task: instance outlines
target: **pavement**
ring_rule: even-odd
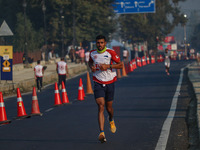
[[[31,91],[34,86],[36,86],[36,84],[34,76],[34,71],[33,71],[36,64],[36,62],[33,63],[28,65],[28,67],[23,64],[19,64],[13,65],[13,81],[0,81],[0,90],[3,94],[5,96],[16,94],[16,89],[19,88],[22,93],[24,92]],[[58,80],[58,76],[56,70],[56,63],[61,59],[57,59],[57,60],[45,62],[46,61],[41,61],[41,64],[47,66],[47,68],[44,73],[43,80],[43,85],[51,84],[57,82]],[[67,62],[69,73],[69,78],[71,78],[86,71],[87,70],[87,66],[85,64],[77,63],[73,63],[69,62],[68,64]]]

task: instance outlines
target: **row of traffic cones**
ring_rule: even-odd
[[[138,68],[136,67],[141,67],[151,63],[153,63],[151,64],[155,63],[155,56],[152,55],[151,58],[151,62],[149,56],[144,57],[146,56],[141,57],[143,58],[138,57],[132,60],[124,66],[124,63],[123,66],[122,71],[125,77],[127,74],[128,73],[134,71],[136,69]],[[117,70],[117,74],[120,74],[120,70]],[[118,78],[120,78],[122,77],[118,75]],[[124,69],[125,68],[127,69]]]
[[[27,115],[24,105],[22,97],[19,88],[17,88],[17,115],[16,119],[21,119],[28,118],[34,115],[38,115],[42,116],[42,113],[40,112],[38,100],[35,87],[33,87],[32,100],[32,106],[31,115]],[[62,103],[60,96],[57,83],[55,83],[55,101],[54,106],[57,106],[63,104],[70,104],[66,90],[64,83],[63,81],[62,84]],[[0,92],[0,124],[7,124],[11,122],[10,120],[7,120],[7,117],[4,103],[3,96],[2,92]],[[84,100],[85,94],[83,86],[82,80],[80,77],[79,86],[78,95],[77,100],[81,100],[80,101]],[[91,83],[89,75],[89,72],[87,72],[87,94],[93,94],[93,92]]]
[[[55,101],[54,106],[58,106],[64,104],[70,104],[66,90],[64,83],[63,81],[62,84],[62,103],[61,100],[59,92],[57,83],[55,83],[55,95],[54,99]]]
[[[33,87],[32,100],[32,106],[31,115],[27,115],[24,105],[23,100],[21,96],[20,90],[21,89],[17,88],[17,117],[14,119],[20,119],[29,118],[33,115],[40,115],[41,117],[42,113],[40,113],[39,105],[38,101],[35,87]],[[0,123],[1,125],[10,123],[12,121],[8,120],[7,121],[7,117],[4,103],[3,96],[2,92],[0,92]]]
[[[68,104],[70,103],[68,98],[65,86],[63,82],[62,83],[62,103],[61,100],[59,92],[57,83],[55,83],[55,96],[54,100],[55,100],[54,106],[58,106],[64,104]],[[79,83],[78,91],[78,95],[77,100],[82,101],[84,100],[85,94],[82,81],[82,78],[80,78]],[[88,71],[87,73],[87,90],[86,94],[93,94],[93,92],[90,78],[89,73]]]

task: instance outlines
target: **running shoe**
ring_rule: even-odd
[[[100,142],[102,143],[106,142],[106,140],[104,132],[102,132],[98,135],[100,136],[98,137]]]
[[[113,134],[114,133],[116,132],[116,128],[114,120],[110,121],[109,120],[110,126],[110,130]]]

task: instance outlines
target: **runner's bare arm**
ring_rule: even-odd
[[[104,71],[108,69],[122,69],[123,65],[121,61],[120,61],[115,64],[110,65],[112,64],[101,64],[100,67],[101,70]]]
[[[95,72],[96,71],[96,67],[91,60],[90,62],[89,60],[89,67],[90,67],[92,72]]]

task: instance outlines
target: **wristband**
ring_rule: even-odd
[[[112,69],[112,65],[110,65],[110,69]]]

